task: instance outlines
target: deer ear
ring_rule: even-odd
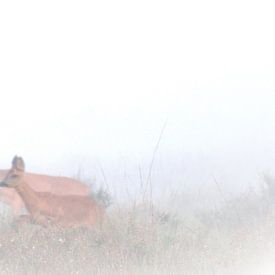
[[[12,167],[18,170],[25,171],[25,165],[24,161],[22,157],[18,157],[17,155],[15,156],[14,157],[12,161]]]

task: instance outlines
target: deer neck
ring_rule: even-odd
[[[39,198],[36,192],[23,180],[19,185],[15,187],[15,189],[18,193],[24,202],[27,209],[30,213],[33,213],[36,209],[39,204]]]

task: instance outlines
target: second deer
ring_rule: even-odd
[[[91,196],[80,196],[74,195],[60,196],[47,192],[38,192],[34,190],[29,186],[26,178],[25,177],[25,165],[24,160],[20,157],[15,156],[12,161],[12,166],[0,184],[1,187],[14,188],[22,199],[29,213],[28,218],[34,222],[43,225],[47,225],[50,223],[65,227],[71,227],[78,226],[91,227],[101,220],[104,214],[104,209],[96,203],[96,202]]]
[[[86,196],[91,193],[89,186],[77,180],[71,178],[56,176],[52,176],[30,173],[25,173],[24,177],[29,186],[33,189],[38,192],[47,192],[58,195],[75,195]],[[12,212],[14,217],[18,217],[22,211],[25,206],[21,198],[18,194],[15,189],[11,188],[0,188],[0,201],[5,203],[11,206]],[[7,174],[9,170],[0,170],[0,182],[4,179]]]

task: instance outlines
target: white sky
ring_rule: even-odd
[[[20,154],[28,161],[27,165],[31,170],[64,174],[75,173],[76,167],[85,167],[86,162],[90,164],[92,160],[109,161],[122,158],[139,163],[150,159],[162,127],[167,119],[167,124],[159,151],[168,161],[197,155],[201,166],[208,165],[222,177],[221,169],[234,172],[238,167],[259,172],[275,166],[275,54],[274,17],[275,5],[273,1],[93,1],[10,1],[0,2],[0,93],[1,97],[0,124],[2,129],[0,138],[1,166],[8,166],[13,155]],[[219,168],[209,165],[213,162],[221,164]]]

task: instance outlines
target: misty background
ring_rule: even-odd
[[[275,173],[275,66],[274,7],[271,1],[203,1],[101,1],[97,3],[86,1],[49,1],[45,3],[34,1],[5,1],[0,4],[0,93],[1,97],[0,120],[1,129],[0,142],[0,169],[9,168],[12,157],[16,154],[23,156],[28,171],[54,175],[78,176],[108,186],[114,193],[134,197],[141,184],[147,181],[154,152],[160,137],[160,142],[156,152],[150,177],[155,195],[161,197],[171,193],[192,192],[201,197],[220,195],[214,183],[216,178],[226,196],[237,194],[261,182],[262,172]]]

